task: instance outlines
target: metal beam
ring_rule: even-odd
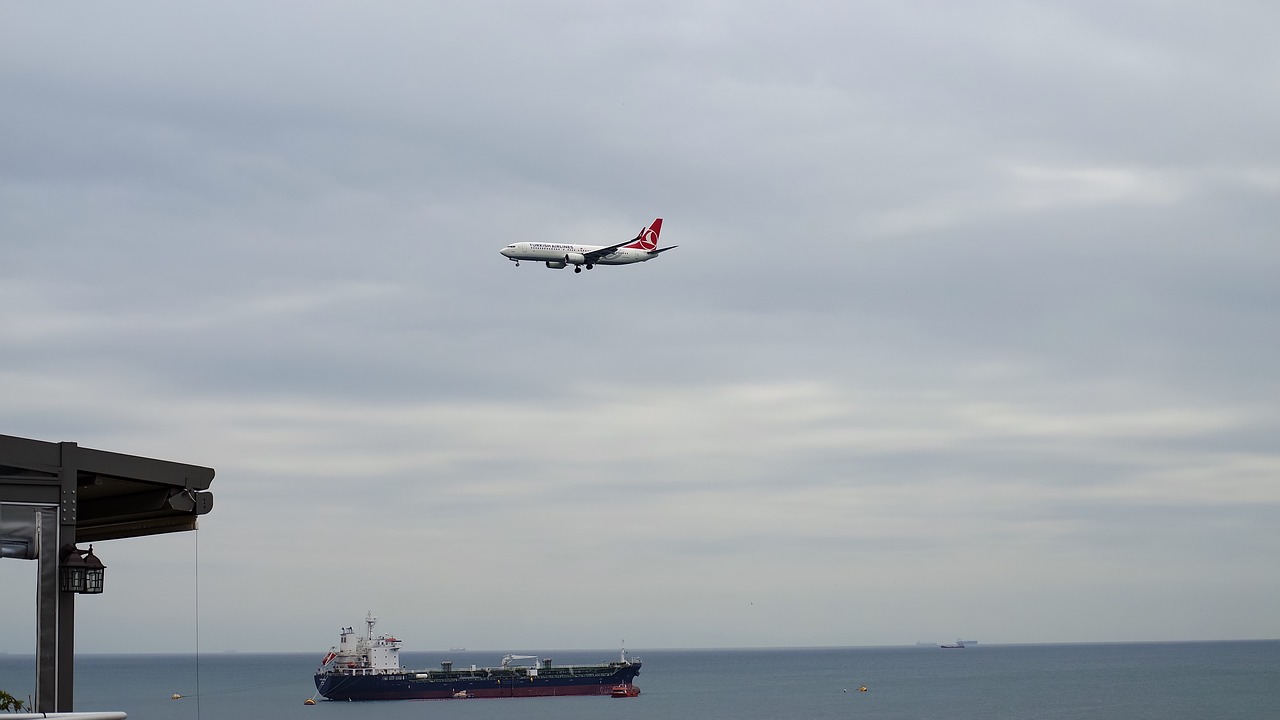
[[[0,479],[0,501],[19,503],[42,504],[58,505],[61,492],[61,486],[57,477],[43,478],[25,476],[11,476]]]
[[[60,459],[57,444],[4,435],[0,435],[0,458],[3,465],[57,475]]]

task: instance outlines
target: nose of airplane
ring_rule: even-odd
[[[510,257],[514,249],[511,245],[506,247],[499,251],[503,256]]]

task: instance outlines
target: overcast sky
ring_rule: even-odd
[[[1280,44],[1280,6],[1267,2],[300,2],[125,2],[0,3],[0,433],[215,467],[214,509],[193,533],[99,543],[107,592],[76,601],[79,652],[325,650],[371,609],[410,650],[704,647],[910,644],[967,638],[1014,642],[1280,638]],[[518,239],[611,245],[658,218],[672,251],[649,263],[575,273],[505,260],[497,250]],[[35,562],[0,561],[0,652],[34,651]]]

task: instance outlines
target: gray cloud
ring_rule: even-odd
[[[106,543],[110,591],[77,607],[84,650],[188,650],[189,609],[150,622],[179,629],[138,646],[136,597],[189,579],[198,549],[204,636],[246,650],[321,648],[370,606],[418,648],[612,646],[621,627],[633,646],[882,644],[970,635],[1004,642],[1274,637],[1277,437],[1276,227],[1280,174],[1271,7],[1243,2],[1209,12],[1192,3],[789,6],[646,5],[646,10],[568,3],[443,8],[413,4],[183,7],[139,3],[8,7],[0,33],[0,254],[0,432],[215,466],[217,507],[197,535]],[[657,215],[675,251],[650,264],[580,273],[511,266],[496,249],[524,237],[602,244],[628,238]],[[524,595],[574,610],[530,623],[500,611]],[[5,606],[29,603],[26,564],[3,563]],[[450,611],[457,638],[420,623],[424,608]],[[0,633],[25,653],[28,623],[16,611]]]

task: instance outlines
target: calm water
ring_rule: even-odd
[[[198,661],[191,655],[85,655],[76,659],[76,710],[125,710],[133,720],[228,720],[249,717],[319,720],[480,719],[635,720],[743,720],[759,718],[974,719],[1008,718],[1057,720],[1230,719],[1280,718],[1280,641],[1191,643],[979,646],[958,650],[913,647],[738,650],[661,650],[632,652],[643,661],[640,698],[583,697],[445,701],[330,702],[302,705],[314,692],[311,676],[321,654],[205,654]],[[0,656],[0,688],[24,698],[34,690],[34,661],[30,656]],[[496,665],[501,653],[458,652],[454,653],[402,653],[406,667],[422,668],[450,658],[458,665]],[[614,651],[552,652],[558,663],[601,661],[612,657]],[[176,701],[169,698],[175,691],[189,697]]]

